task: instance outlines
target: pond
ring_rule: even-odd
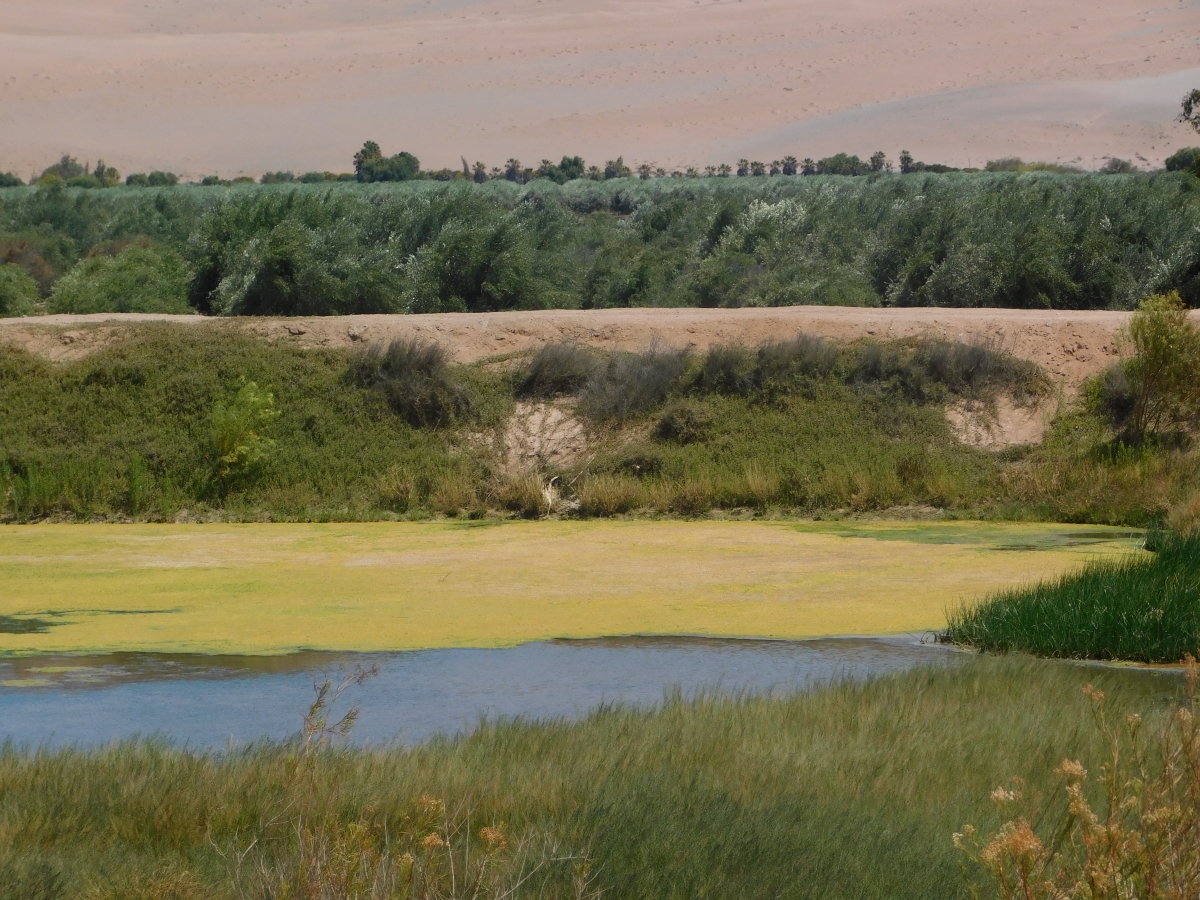
[[[415,742],[437,733],[452,734],[471,729],[483,717],[576,718],[606,703],[657,704],[670,692],[784,693],[841,678],[862,679],[922,665],[948,665],[965,657],[952,649],[902,636],[877,638],[839,638],[792,641],[666,637],[640,637],[536,642],[500,649],[446,649],[367,654],[305,653],[267,657],[131,654],[90,657],[38,657],[0,660],[0,736],[21,744],[95,746],[115,739],[156,734],[191,747],[216,749],[264,738],[281,739],[296,733],[317,683],[361,667],[378,667],[378,675],[344,695],[342,708],[357,700],[362,712],[351,738],[359,743]]]

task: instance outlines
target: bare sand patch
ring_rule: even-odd
[[[964,443],[981,449],[994,450],[1040,443],[1056,414],[1058,403],[1057,398],[1038,404],[1018,405],[1010,397],[1001,395],[992,403],[966,401],[950,406],[946,412],[947,418],[959,439]]]

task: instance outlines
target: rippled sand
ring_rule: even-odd
[[[515,155],[528,164],[574,152],[598,162],[618,155],[671,167],[832,153],[911,150],[918,158],[964,165],[1007,154],[1096,165],[1109,153],[1159,164],[1170,149],[1195,139],[1172,119],[1184,90],[1200,85],[1198,0],[1064,0],[1048,4],[1003,4],[969,0],[401,0],[107,0],[7,0],[0,22],[0,166],[27,175],[66,150],[94,161],[98,155],[125,171],[164,167],[192,175],[253,173],[280,168],[345,170],[362,140],[375,138],[390,152],[407,147],[429,167],[461,165],[460,157],[496,165]]]

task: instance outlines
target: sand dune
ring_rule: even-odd
[[[909,149],[920,158],[963,164],[1007,154],[1091,163],[1113,154],[1159,164],[1168,151],[1195,138],[1172,118],[1183,90],[1200,84],[1200,0],[1063,0],[1046,4],[998,4],[972,0],[364,0],[139,0],[7,0],[0,26],[0,166],[27,175],[64,150],[131,170],[163,166],[191,175],[256,173],[268,168],[344,170],[364,138],[416,152],[426,166],[456,165],[461,155],[494,165],[515,154],[528,163],[577,151],[593,162],[616,155],[673,166],[780,156]]]

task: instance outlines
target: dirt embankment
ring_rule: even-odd
[[[653,342],[702,350],[714,344],[734,342],[755,343],[805,332],[843,341],[866,337],[891,338],[929,334],[957,340],[991,342],[1020,357],[1039,363],[1070,392],[1117,358],[1116,336],[1126,326],[1130,314],[1118,312],[1068,312],[992,309],[866,309],[835,307],[791,307],[763,309],[620,309],[585,311],[561,310],[477,314],[373,315],[347,317],[214,319],[195,316],[113,315],[61,316],[0,320],[0,341],[12,342],[53,361],[82,358],[145,321],[170,321],[194,327],[240,327],[267,340],[292,342],[305,347],[354,347],[414,335],[448,344],[459,361],[468,362],[536,347],[546,342],[569,341],[610,349],[638,349]]]

